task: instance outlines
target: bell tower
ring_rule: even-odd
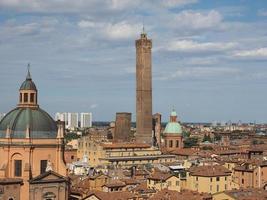
[[[136,40],[135,44],[136,46],[136,129],[137,133],[136,134],[136,138],[137,142],[144,142],[148,144],[152,144],[152,85],[152,72],[151,67],[152,65],[151,58],[152,40],[147,38],[147,34],[143,31],[141,34],[140,39]]]

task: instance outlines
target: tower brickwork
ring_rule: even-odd
[[[144,142],[150,144],[152,143],[152,71],[151,67],[152,65],[151,58],[152,40],[147,38],[147,35],[144,33],[142,33],[140,39],[136,40],[136,98],[136,138],[137,142]]]

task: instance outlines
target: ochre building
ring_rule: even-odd
[[[11,194],[5,199],[10,200],[19,199],[23,200],[32,199],[36,199],[31,193],[36,194],[39,198],[38,199],[54,199],[67,199],[68,180],[64,178],[66,175],[66,168],[64,160],[64,123],[57,123],[50,117],[48,113],[41,109],[38,104],[38,91],[32,79],[29,70],[26,79],[22,84],[19,90],[19,102],[16,108],[12,110],[1,120],[0,125],[0,179],[10,180],[11,184],[13,179],[17,185],[21,179],[21,186],[20,195],[16,196],[16,198]],[[59,184],[54,184],[49,186],[49,181],[41,187],[29,186],[32,184],[37,184],[37,179],[34,178],[38,176],[38,181],[42,178],[52,176],[50,173],[45,176],[41,176],[39,175],[53,171],[56,176],[53,175],[53,181],[59,181]],[[53,188],[53,185],[58,187],[58,189]]]

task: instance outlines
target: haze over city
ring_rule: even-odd
[[[52,115],[56,112],[92,112],[95,121],[114,121],[116,112],[132,112],[135,121],[135,41],[142,31],[143,25],[147,34],[153,41],[152,56],[153,88],[153,113],[160,112],[163,116],[163,121],[167,121],[172,108],[176,109],[179,118],[185,122],[201,122],[224,121],[266,122],[267,98],[266,90],[267,84],[267,2],[263,0],[253,1],[244,0],[234,1],[190,0],[140,1],[121,0],[85,1],[20,1],[0,0],[0,93],[6,98],[1,98],[0,112],[7,112],[16,105],[18,87],[25,78],[28,63],[31,63],[31,72],[39,91],[39,97],[41,106]]]

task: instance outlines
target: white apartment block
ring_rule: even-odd
[[[79,123],[78,125],[79,118],[78,117],[78,113],[68,113],[67,128],[72,129],[76,127],[78,127]]]
[[[81,113],[80,117],[81,116],[80,120],[81,118],[81,128],[93,127],[92,126],[92,113]]]

